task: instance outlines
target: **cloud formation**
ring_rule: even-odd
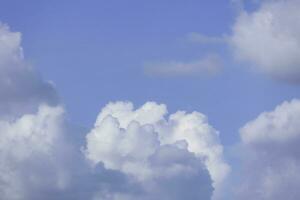
[[[70,164],[75,160],[75,152],[72,146],[67,140],[68,127],[64,115],[64,110],[59,104],[59,100],[53,86],[48,82],[43,80],[33,68],[24,61],[23,51],[21,45],[21,34],[17,32],[12,32],[6,24],[0,24],[0,196],[4,199],[11,200],[66,199],[75,199],[68,190],[72,190],[71,180],[75,173]],[[75,161],[78,166],[80,161]]]
[[[47,193],[51,191],[60,190],[65,188],[69,180],[68,173],[63,166],[65,162],[63,161],[67,148],[63,143],[63,109],[60,107],[50,107],[42,104],[36,114],[27,114],[12,122],[6,121],[0,121],[0,177],[0,192],[1,198],[10,200],[35,199],[39,196],[43,196],[43,193]],[[44,200],[49,197],[43,197]],[[60,151],[63,146],[63,151]]]
[[[145,73],[152,76],[167,77],[183,77],[187,76],[192,77],[208,77],[216,75],[220,72],[222,68],[222,64],[221,60],[218,56],[214,55],[207,55],[201,59],[189,62],[173,61],[160,62],[148,63],[145,66]]]
[[[36,200],[40,199],[49,200],[84,199],[99,200],[150,200],[163,199],[167,200],[198,199],[208,200],[215,196],[229,172],[229,167],[223,159],[223,150],[218,138],[218,133],[208,122],[205,116],[199,112],[187,113],[180,111],[171,115],[166,119],[167,110],[165,106],[150,101],[135,111],[132,104],[123,102],[111,103],[104,107],[97,119],[94,128],[86,135],[86,145],[82,139],[85,132],[70,124],[66,118],[64,109],[60,103],[53,85],[43,80],[33,68],[25,62],[21,45],[21,33],[11,32],[7,25],[1,24],[0,29],[0,152],[0,197],[9,200]]]
[[[216,196],[224,180],[228,174],[230,169],[223,159],[223,150],[218,138],[218,132],[208,124],[207,119],[203,114],[197,112],[187,113],[183,111],[179,111],[166,118],[167,110],[165,105],[152,102],[148,102],[139,108],[135,110],[132,103],[124,102],[109,103],[99,114],[94,127],[87,135],[87,145],[85,151],[86,157],[94,164],[103,163],[106,168],[114,170],[119,170],[129,175],[133,176],[149,190],[148,187],[163,188],[161,184],[166,181],[175,184],[173,189],[182,191],[179,194],[172,196],[168,190],[158,192],[167,199],[182,199],[194,197],[191,199],[210,199],[212,190],[211,185],[213,185],[216,191]],[[156,199],[153,195],[157,193],[156,189],[149,195],[154,197],[148,199]],[[211,176],[213,183],[211,182],[208,174],[206,168]],[[185,187],[192,187],[194,191]]]
[[[21,45],[21,34],[17,32],[11,32],[8,26],[0,23],[0,118],[12,119],[28,112],[36,112],[40,103],[47,103],[51,105],[57,105],[58,101],[57,95],[53,87],[49,82],[45,81],[36,73],[32,67],[25,62]]]
[[[299,11],[300,7],[300,2],[297,0],[290,0],[286,1],[282,0],[272,0],[270,1],[262,1],[260,6],[256,11],[252,12],[242,11],[235,23],[233,27],[233,33],[230,39],[231,45],[235,54],[238,59],[250,62],[252,64],[253,68],[267,74],[276,79],[286,81],[292,83],[300,83],[300,24],[299,26],[300,15]]]
[[[300,142],[300,126],[299,122],[300,116],[300,100],[296,99],[289,102],[285,102],[278,106],[272,112],[264,112],[255,119],[247,123],[240,131],[241,139],[242,139],[241,146],[243,150],[242,154],[243,158],[244,173],[241,174],[242,182],[239,193],[239,198],[248,200],[253,199],[264,200],[273,199],[271,200],[290,199],[300,199],[300,194],[299,190],[300,184],[300,153],[299,148]]]

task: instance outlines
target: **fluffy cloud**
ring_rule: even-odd
[[[145,70],[146,74],[152,75],[155,76],[172,77],[189,76],[196,76],[200,77],[213,76],[217,74],[221,71],[222,66],[221,61],[219,57],[215,55],[210,55],[206,56],[201,59],[189,62],[173,61],[161,62],[153,63],[149,63],[145,65]]]
[[[53,199],[60,200],[73,199],[129,200],[179,199],[211,199],[214,188],[218,191],[219,186],[228,173],[229,167],[223,160],[222,148],[218,140],[218,132],[209,125],[205,116],[197,112],[188,114],[182,112],[178,112],[165,119],[167,111],[166,106],[153,103],[147,103],[137,110],[134,110],[132,104],[121,102],[107,105],[98,116],[95,126],[87,136],[87,143],[83,154],[80,149],[84,132],[76,127],[70,126],[64,115],[64,109],[60,106],[55,90],[49,82],[43,80],[32,67],[28,65],[24,59],[21,44],[21,34],[10,30],[8,26],[1,24],[0,31],[0,197],[9,200],[22,200]],[[89,165],[86,158],[95,165]]]
[[[273,77],[273,78],[296,83],[300,83],[300,24],[299,26],[300,15],[299,11],[300,7],[300,1],[298,0],[278,1],[273,0],[269,1],[262,1],[259,9],[251,13],[243,11],[237,19],[233,29],[233,34],[230,40],[234,51],[237,58],[250,62],[254,68],[259,70]]]
[[[76,151],[68,141],[68,127],[64,115],[64,109],[58,105],[58,97],[53,87],[49,82],[42,80],[38,74],[32,67],[28,65],[24,59],[21,44],[21,34],[17,32],[12,32],[7,25],[0,24],[0,194],[1,198],[9,200],[64,199],[77,199],[72,195],[76,184],[76,181],[70,180],[75,176],[83,176],[81,172],[75,173],[72,167],[71,163],[78,165],[84,166],[83,162],[79,161],[80,156],[75,155]]]
[[[295,199],[300,199],[300,194],[299,190],[300,184],[300,153],[299,149],[300,141],[300,125],[299,121],[300,117],[300,100],[293,100],[290,102],[286,102],[276,107],[272,112],[265,112],[261,114],[255,119],[246,124],[240,131],[242,143],[244,161],[243,163],[245,172],[242,175],[243,178],[241,187],[239,193],[241,199],[260,199],[264,200]]]
[[[40,103],[47,103],[52,105],[56,105],[58,101],[56,93],[53,87],[49,82],[43,81],[39,75],[33,70],[31,66],[26,63],[23,57],[23,53],[21,45],[21,34],[17,32],[12,32],[7,25],[0,23],[0,118],[12,119],[15,117],[19,117],[23,114],[36,111]]]
[[[213,188],[210,173],[214,179],[217,173],[207,167],[214,159],[223,164],[221,146],[213,141],[211,146],[204,148],[206,141],[201,151],[191,151],[188,146],[192,142],[174,135],[162,138],[157,132],[161,134],[176,128],[175,123],[183,124],[174,118],[173,122],[163,120],[166,113],[166,106],[153,103],[148,103],[134,112],[132,105],[124,103],[110,104],[106,106],[98,117],[95,127],[87,136],[87,147],[84,154],[96,165],[94,169],[90,167],[79,150],[82,142],[74,140],[82,139],[83,132],[69,126],[64,116],[64,109],[58,105],[58,100],[55,90],[49,82],[42,80],[35,70],[24,61],[21,43],[21,33],[11,32],[8,26],[1,24],[0,29],[0,146],[0,197],[10,200],[61,199],[94,199],[109,200],[142,199],[146,200],[161,199],[211,199]],[[200,127],[208,129],[199,134],[203,136],[212,134],[217,138],[215,130],[207,124],[205,117],[199,114]],[[204,153],[210,148],[216,148],[216,153]]]
[[[58,199],[56,195],[68,185],[69,174],[64,166],[68,159],[64,158],[68,154],[69,148],[64,139],[65,125],[64,123],[63,110],[58,104],[58,99],[52,85],[47,82],[42,80],[38,74],[25,62],[21,45],[21,34],[17,32],[12,32],[7,25],[0,24],[0,164],[0,195],[2,199],[15,200],[39,199],[43,196],[48,195],[42,199]]]
[[[50,107],[45,105],[39,107],[37,114],[27,114],[16,120],[11,122],[7,121],[0,121],[0,181],[0,194],[2,198],[7,199],[19,200],[26,199],[35,199],[44,192],[46,193],[52,190],[59,190],[65,188],[68,181],[68,176],[63,167],[63,160],[64,152],[59,152],[63,139],[63,109],[59,107]]]
[[[171,115],[166,119],[167,110],[165,105],[160,105],[150,101],[134,111],[132,103],[122,102],[111,103],[102,109],[97,119],[94,127],[87,136],[87,143],[85,151],[85,155],[94,165],[102,162],[107,169],[118,170],[133,177],[144,186],[144,190],[148,191],[146,196],[150,199],[156,199],[159,197],[154,194],[159,194],[167,199],[193,199],[197,198],[204,199],[210,199],[211,187],[210,174],[217,193],[213,196],[216,198],[218,192],[230,169],[223,159],[223,150],[218,139],[218,132],[208,124],[207,119],[203,114],[197,112],[187,113],[180,111]],[[168,183],[168,188],[164,188],[164,182]],[[181,191],[175,194],[170,190],[175,191]],[[208,170],[209,174],[205,171]]]

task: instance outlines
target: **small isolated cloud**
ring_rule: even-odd
[[[97,118],[94,128],[86,136],[87,143],[84,151],[87,158],[95,165],[102,162],[106,168],[113,170],[118,170],[134,178],[142,187],[145,192],[143,196],[130,197],[123,199],[145,199],[149,200],[160,199],[210,199],[212,195],[213,187],[215,188],[214,197],[216,199],[223,182],[230,171],[230,167],[223,159],[223,148],[219,141],[218,133],[213,127],[208,124],[206,116],[198,112],[188,113],[181,111],[175,113],[166,118],[167,110],[165,105],[152,102],[147,103],[135,110],[131,103],[123,102],[111,103],[104,107]]]
[[[200,33],[194,32],[187,34],[187,40],[191,42],[202,44],[207,44],[212,45],[223,44],[227,42],[227,41],[226,37],[214,36],[208,36]]]
[[[251,63],[255,69],[267,74],[276,79],[282,80],[293,83],[300,83],[300,26],[299,22],[300,18],[300,1],[296,0],[290,0],[288,1],[280,0],[278,1],[262,1],[259,9],[253,12],[242,11],[236,21],[233,27],[233,33],[230,39],[231,46],[237,58]]]
[[[208,77],[216,75],[220,72],[222,68],[222,64],[221,60],[218,56],[214,55],[209,55],[201,59],[189,62],[173,61],[147,63],[144,68],[146,74],[153,76],[172,77],[182,77],[189,76],[204,77]]]
[[[244,127],[240,129],[240,133],[242,141],[241,144],[242,149],[244,150],[242,154],[243,158],[244,174],[241,174],[241,183],[238,199],[252,200],[253,199],[270,199],[274,200],[289,199],[300,199],[300,193],[299,189],[300,185],[300,153],[299,149],[300,141],[300,125],[299,121],[300,117],[300,100],[296,99],[289,102],[285,102],[278,106],[272,112],[264,112],[255,119],[247,123]]]

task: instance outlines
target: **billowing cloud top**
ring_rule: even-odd
[[[111,169],[120,170],[125,173],[135,176],[138,180],[142,181],[152,179],[155,177],[170,176],[194,171],[193,173],[202,168],[201,165],[197,166],[189,166],[188,162],[176,163],[176,158],[171,152],[179,151],[183,152],[204,165],[208,170],[214,183],[216,193],[229,172],[230,168],[223,160],[223,150],[218,138],[218,132],[208,124],[207,119],[203,114],[197,112],[187,113],[180,111],[173,114],[166,118],[167,110],[165,105],[160,105],[150,101],[134,111],[132,103],[124,102],[109,103],[105,108],[103,108],[98,117],[93,130],[87,136],[87,147],[85,151],[86,156],[95,164],[101,162],[107,167]],[[151,162],[159,158],[155,158],[161,149],[165,149],[159,159],[163,166],[156,166]],[[201,188],[201,184],[199,184],[199,189]],[[170,147],[170,152],[167,151]]]

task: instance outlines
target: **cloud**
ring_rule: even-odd
[[[0,121],[0,167],[0,192],[1,198],[11,200],[36,199],[35,196],[52,191],[64,189],[66,187],[69,177],[63,166],[63,158],[66,154],[68,148],[63,146],[63,109],[60,107],[51,107],[45,105],[41,106],[36,114],[27,114],[12,122],[6,121]],[[59,151],[63,147],[65,151]]]
[[[132,103],[124,102],[117,102],[106,105],[99,114],[94,127],[87,135],[87,144],[84,152],[87,158],[95,165],[102,162],[106,168],[114,170],[119,170],[124,173],[133,176],[143,185],[148,193],[149,199],[156,199],[160,196],[154,196],[159,193],[165,199],[210,199],[213,185],[216,190],[214,196],[216,196],[230,170],[229,166],[223,159],[223,150],[218,139],[218,132],[208,124],[207,119],[203,114],[197,112],[189,113],[179,111],[166,118],[167,110],[165,105],[152,102],[148,102],[139,108],[135,110]],[[173,183],[169,188],[164,188],[162,182]],[[172,187],[172,191],[181,191],[175,195],[169,191]],[[151,193],[147,190],[154,188]],[[209,180],[211,175],[213,183]],[[145,197],[138,197],[138,199],[144,199]],[[209,171],[210,177],[206,171]]]
[[[161,62],[151,63],[147,63],[145,66],[145,73],[152,76],[171,77],[183,77],[187,76],[206,77],[217,75],[221,70],[222,66],[222,63],[219,57],[215,55],[209,55],[201,59],[189,62],[171,61]]]
[[[300,153],[299,149],[300,141],[300,126],[299,122],[300,116],[300,100],[296,99],[289,102],[285,102],[278,106],[272,112],[264,112],[241,128],[240,133],[242,141],[241,143],[244,169],[244,174],[241,174],[242,182],[239,193],[239,199],[270,199],[274,200],[285,199],[300,199],[300,194],[299,190],[300,184]]]
[[[65,199],[89,199],[85,197],[92,196],[95,190],[81,190],[77,192],[80,180],[84,178],[90,182],[85,184],[94,187],[98,185],[92,177],[92,173],[87,165],[85,165],[84,157],[80,154],[79,147],[76,151],[76,144],[71,144],[71,140],[75,135],[69,136],[70,130],[64,115],[64,110],[59,104],[59,100],[56,92],[52,84],[43,80],[35,70],[25,62],[21,45],[21,34],[17,32],[12,32],[6,24],[0,24],[0,197],[9,200]]]
[[[149,102],[135,111],[132,104],[123,102],[111,103],[104,107],[97,119],[94,128],[86,135],[86,145],[82,140],[87,131],[82,130],[68,122],[53,85],[41,78],[31,65],[26,64],[21,45],[21,33],[12,32],[7,25],[1,24],[0,31],[0,197],[9,200],[36,200],[40,199],[49,200],[83,199],[98,200],[149,200],[164,199],[168,200],[197,199],[211,199],[220,188],[229,171],[229,167],[223,159],[223,150],[218,138],[218,132],[208,124],[206,117],[199,112],[187,113],[181,111],[171,115],[166,119],[167,110],[165,105]]]
[[[227,42],[227,41],[226,37],[224,37],[208,36],[200,33],[194,32],[192,32],[187,35],[187,40],[195,43],[204,44],[215,45],[219,44],[223,44]]]
[[[6,24],[0,24],[0,118],[12,119],[28,112],[35,112],[37,109],[40,103],[47,103],[51,105],[58,105],[58,98],[53,86],[53,85],[48,82],[43,80],[33,68],[25,62],[21,45],[21,34],[17,32],[12,32]]]
[[[64,166],[69,159],[63,158],[64,156],[68,157],[69,147],[64,139],[64,113],[63,108],[58,105],[58,97],[52,85],[46,81],[42,80],[35,70],[25,62],[21,45],[21,34],[17,32],[12,32],[6,24],[0,24],[0,139],[0,195],[2,199],[15,200],[40,199],[39,197],[49,193],[55,198],[56,194],[68,185],[69,174]],[[43,199],[48,199],[48,197],[43,197]]]
[[[233,27],[233,33],[230,39],[231,46],[235,54],[238,59],[250,62],[254,68],[276,79],[286,81],[292,83],[300,83],[300,27],[299,23],[300,17],[299,11],[300,7],[300,2],[297,0],[282,1],[284,0],[275,1],[262,1],[260,6],[256,11],[252,12],[242,11],[235,23]]]

